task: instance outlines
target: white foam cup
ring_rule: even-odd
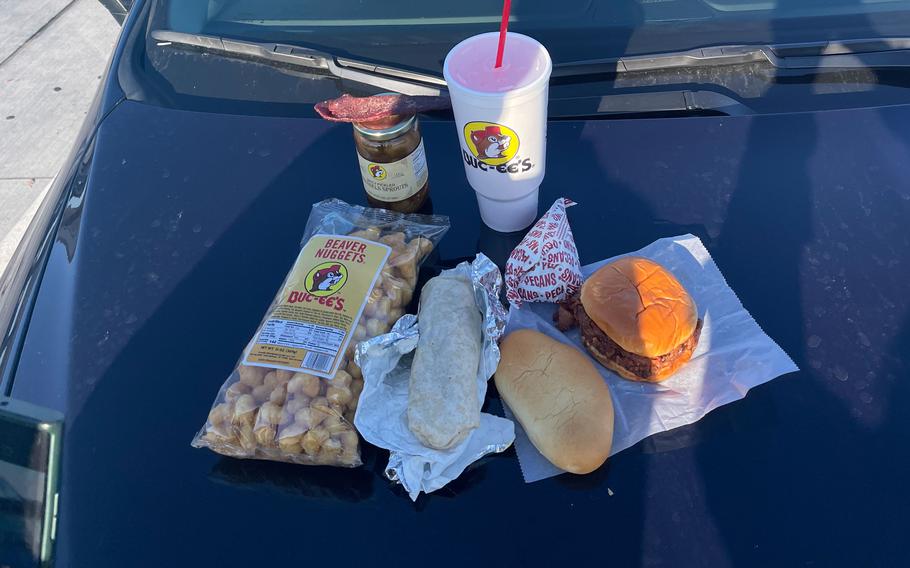
[[[548,51],[533,38],[512,32],[508,32],[502,68],[494,69],[498,33],[492,32],[468,38],[455,46],[446,57],[443,69],[452,103],[467,180],[476,193],[481,217],[484,223],[494,230],[508,232],[524,229],[537,219],[538,191],[545,174],[548,86],[552,65]]]

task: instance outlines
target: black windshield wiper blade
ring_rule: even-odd
[[[559,63],[553,66],[552,77],[573,77],[601,73],[614,74],[682,68],[765,63],[781,69],[843,69],[895,67],[910,67],[910,38],[877,38],[834,42],[830,41],[786,44],[716,46],[661,54],[585,60]]]
[[[223,54],[250,58],[258,60],[317,70],[341,79],[349,80],[408,95],[424,95],[437,96],[447,92],[444,79],[431,75],[340,57],[316,50],[286,44],[243,41],[220,37],[158,29],[151,32],[151,37],[160,45],[174,44],[194,47]]]
[[[705,90],[674,90],[615,94],[595,96],[550,99],[550,112],[554,115],[553,119],[563,120],[642,117],[661,115],[696,115],[704,113],[737,116],[753,114],[755,112],[749,106],[724,94]]]

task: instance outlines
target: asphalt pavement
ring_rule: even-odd
[[[106,68],[120,28],[108,10],[97,0],[0,0],[0,274],[2,272],[45,194],[48,187],[69,153]]]

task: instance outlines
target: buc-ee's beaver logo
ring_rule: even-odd
[[[335,262],[327,262],[318,265],[311,269],[307,274],[305,278],[305,286],[307,291],[312,295],[318,297],[324,297],[332,295],[336,293],[343,287],[347,280],[348,274],[346,267],[343,264]]]
[[[501,173],[516,173],[530,170],[534,166],[529,158],[522,159],[518,154],[520,146],[520,139],[516,132],[504,125],[489,122],[475,121],[466,123],[463,130],[464,139],[467,149],[463,151],[463,157],[467,165],[486,171],[495,171]]]
[[[384,180],[387,176],[387,171],[381,165],[377,164],[370,164],[368,169],[372,177],[377,180]]]

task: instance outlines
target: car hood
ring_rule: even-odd
[[[131,566],[171,564],[176,553],[186,565],[257,562],[273,546],[293,558],[331,557],[347,564],[404,553],[462,563],[583,560],[604,535],[611,535],[611,557],[620,563],[673,564],[678,557],[702,558],[705,565],[845,562],[830,542],[900,543],[894,524],[854,523],[856,517],[880,518],[910,496],[892,481],[908,474],[908,368],[910,245],[905,221],[910,217],[910,106],[765,116],[551,122],[548,131],[547,175],[541,190],[541,211],[562,195],[580,203],[569,212],[583,264],[641,247],[660,237],[691,233],[701,237],[746,308],[802,368],[688,427],[657,436],[612,458],[608,466],[587,477],[564,476],[525,486],[513,453],[487,458],[445,489],[413,504],[382,476],[386,454],[368,448],[363,469],[339,470],[231,460],[188,445],[296,256],[311,203],[330,197],[365,203],[350,126],[312,119],[229,115],[180,111],[126,101],[104,120],[97,134],[85,186],[70,194],[40,288],[16,376],[12,395],[64,411],[66,423],[58,553],[71,565],[104,565],[107,558],[130,558]],[[451,121],[422,121],[434,212],[451,215],[452,227],[439,248],[442,264],[484,251],[500,263],[521,235],[502,235],[482,228]]]

